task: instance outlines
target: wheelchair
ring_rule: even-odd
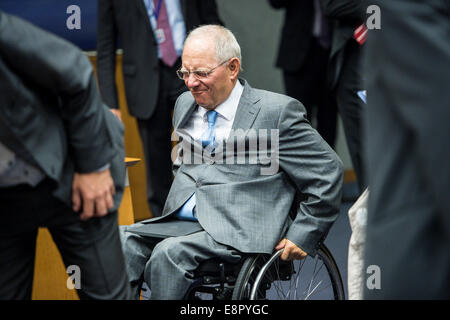
[[[215,259],[209,260],[201,264],[194,274],[196,280],[185,295],[185,300],[312,300],[345,300],[345,294],[342,279],[334,258],[322,242],[315,257],[308,256],[303,260],[285,261],[281,260],[282,249],[270,255],[264,254],[247,254],[238,264],[231,264]]]
[[[184,297],[185,300],[345,300],[345,290],[339,269],[329,249],[321,242],[314,257],[308,256],[302,260],[284,261],[280,258],[283,248],[271,254],[245,254],[239,263],[233,264],[214,258],[201,263],[194,273],[194,282],[190,287]],[[297,193],[289,212],[289,218],[293,221],[297,213],[295,209],[305,196]]]

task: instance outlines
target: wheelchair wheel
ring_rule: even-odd
[[[282,249],[271,256],[261,254],[249,259],[245,262],[237,279],[232,298],[239,300],[247,299],[254,300],[260,299],[279,300],[345,300],[345,295],[342,280],[337,266],[332,256],[327,248],[322,243],[315,258],[309,257],[302,260],[288,261],[284,261],[280,259]]]
[[[250,298],[250,294],[251,286],[254,282],[256,278],[257,272],[262,268],[264,260],[269,256],[261,254],[256,255],[248,256],[244,262],[239,273],[235,283],[234,289],[232,295],[232,300],[247,300]]]

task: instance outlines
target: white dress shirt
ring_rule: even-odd
[[[20,158],[16,156],[14,152],[13,152],[0,142],[0,187],[6,187],[18,185],[23,183],[35,186],[46,177],[44,174],[39,168],[27,163]]]
[[[215,140],[218,142],[224,140],[226,140],[230,133],[241,96],[244,88],[238,80],[228,98],[214,109],[218,113],[215,124]],[[195,140],[200,140],[201,136],[208,128],[208,123],[206,113],[208,110],[201,106],[198,106],[187,122],[184,128],[179,128],[181,129]]]
[[[40,183],[46,177],[43,171],[37,167],[26,162],[19,157],[2,143],[0,141],[0,187],[10,187],[21,184],[27,184],[34,187]],[[109,168],[111,164],[107,163],[95,172],[100,172]]]

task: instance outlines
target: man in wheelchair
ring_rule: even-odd
[[[120,230],[129,279],[137,297],[144,280],[151,290],[151,299],[182,299],[195,280],[194,274],[200,264],[213,258],[229,263],[237,263],[245,254],[260,253],[270,254],[275,250],[283,249],[281,260],[292,260],[316,255],[318,247],[336,218],[339,211],[343,178],[342,161],[307,121],[305,108],[299,101],[283,95],[252,88],[245,80],[238,78],[241,67],[240,47],[232,33],[222,26],[208,25],[193,30],[186,39],[182,57],[182,68],[176,72],[189,90],[178,97],[173,114],[173,126],[176,134],[182,139],[178,145],[174,167],[175,177],[164,208],[163,216],[138,223]],[[174,224],[197,223],[199,230],[195,232],[178,233],[160,237],[144,236],[133,231],[145,225],[157,225],[163,232]],[[296,195],[300,193],[305,198],[295,206],[296,217],[291,221],[288,216]],[[269,154],[270,149],[270,164],[267,157],[255,160],[252,155]]]

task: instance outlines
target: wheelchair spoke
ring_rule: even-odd
[[[279,282],[278,279],[280,277],[273,278],[271,275],[271,279],[267,279],[272,283],[272,287],[277,291],[278,297],[282,297],[284,299],[287,297],[283,294],[283,290],[282,289],[278,283]],[[277,275],[279,276],[279,271],[278,264],[279,266],[278,262],[275,262],[276,274]]]
[[[307,290],[307,293],[309,293],[311,289],[312,284],[316,275],[315,272],[317,265],[318,259],[317,255],[315,258],[315,262],[314,266],[313,275],[309,284],[309,286]]]
[[[298,272],[295,277],[295,285],[294,296],[294,300],[297,300],[298,284],[300,276],[299,278],[299,272]]]
[[[325,290],[333,286],[332,285],[330,282],[330,284],[326,286],[321,286],[323,287],[319,290],[315,290],[317,291],[315,293],[317,294],[324,291]]]
[[[289,291],[285,294],[284,295],[282,284],[283,286],[283,284],[280,278],[280,267],[279,269],[280,261],[278,260],[274,262],[273,267],[275,269],[273,273],[274,274],[270,273],[270,279],[268,279],[272,284],[272,286],[276,291],[279,298],[286,299],[289,295],[290,291]]]
[[[279,298],[283,298],[284,300],[284,296],[283,292],[279,286],[276,282],[273,282],[272,285],[272,289],[273,287],[276,291],[278,299]]]
[[[314,258],[309,256],[304,259],[291,262],[282,261],[280,257],[282,252],[278,252],[269,259],[262,262],[262,267],[255,279],[255,284],[251,291],[251,299],[257,298],[294,300],[325,299],[338,299],[342,297],[342,282],[338,274],[332,272],[328,267],[336,269],[334,261],[329,258],[329,254],[325,247],[325,252],[322,248]]]
[[[297,299],[298,283],[301,272],[305,259],[301,260],[297,260],[301,262],[299,262],[299,268],[297,272],[295,270],[295,266],[293,261],[293,274],[291,275],[291,279],[289,283],[289,289],[285,296],[285,300],[286,299],[291,296],[292,286],[295,282],[294,289],[294,300],[296,300]],[[292,275],[296,275],[292,277]]]
[[[286,300],[290,295],[291,288],[289,288],[288,292],[285,294],[283,294],[282,282],[280,279],[281,274],[279,266],[279,262],[278,261],[275,263],[276,267],[276,278],[274,279],[274,283],[277,290],[277,291],[282,298]]]
[[[308,258],[307,256],[305,259],[299,260],[299,266],[298,273],[300,274],[304,265]]]
[[[317,288],[322,282],[321,280],[313,289],[312,291],[308,292],[308,294],[305,298],[304,300],[306,300],[310,297],[308,296],[311,296]]]
[[[314,277],[320,272],[324,265],[323,262],[320,267],[314,275]]]

